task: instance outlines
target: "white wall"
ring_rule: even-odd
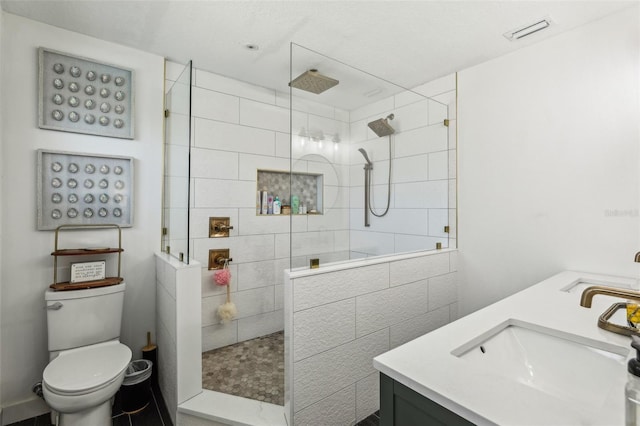
[[[9,178],[2,182],[2,327],[2,405],[6,407],[35,397],[31,392],[31,385],[40,380],[42,372],[48,361],[46,323],[43,294],[52,281],[52,266],[53,232],[36,230],[36,150],[42,148],[67,151],[131,156],[135,158],[135,211],[134,226],[123,230],[123,276],[127,282],[121,340],[132,349],[134,358],[140,356],[140,348],[145,345],[146,331],[155,332],[155,277],[154,252],[159,248],[160,238],[162,152],[163,58],[32,21],[5,13],[2,29],[3,43],[2,58],[2,169]],[[37,50],[39,46],[46,47],[135,69],[136,133],[134,140],[117,139],[38,129],[37,124]],[[95,245],[97,240],[89,241],[79,232],[65,240],[70,244]]]
[[[520,290],[562,270],[569,269],[632,276],[638,276],[637,265],[632,262],[634,253],[640,249],[638,213],[639,176],[638,131],[639,26],[637,7],[578,28],[545,41],[460,72],[458,79],[459,224],[461,313],[468,313]]]

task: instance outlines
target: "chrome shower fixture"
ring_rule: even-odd
[[[387,122],[394,119],[394,114],[389,114],[386,118],[382,118],[368,123],[368,127],[379,137],[389,136],[394,133],[395,133],[395,129]]]
[[[315,94],[319,94],[339,84],[338,80],[320,74],[317,69],[311,69],[306,71],[294,79],[289,84],[291,87],[310,92]]]
[[[372,166],[372,163],[369,158],[366,152],[363,148],[359,148],[358,150],[364,157],[368,165],[368,166]]]

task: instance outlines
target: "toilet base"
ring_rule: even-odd
[[[58,426],[85,426],[89,425],[96,426],[112,426],[112,409],[111,399],[110,399],[99,405],[79,412],[71,413],[58,413]]]

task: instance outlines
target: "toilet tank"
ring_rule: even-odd
[[[118,339],[120,335],[125,286],[124,282],[120,284],[106,287],[64,291],[54,291],[50,289],[45,292],[45,297],[47,313],[48,345],[49,351],[59,351],[93,344],[111,340]]]

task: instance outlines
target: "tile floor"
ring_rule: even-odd
[[[135,414],[127,414],[121,411],[120,392],[117,393],[112,411],[114,415],[112,422],[112,426],[173,426],[172,422],[161,394],[158,388],[154,386],[152,389],[151,399],[149,405],[141,411]],[[49,413],[12,424],[8,426],[50,426],[50,414]]]
[[[203,370],[203,388],[238,396],[284,406],[284,332],[278,332],[272,334],[209,351],[202,354]]]
[[[379,426],[380,420],[379,415],[379,411],[376,411],[375,413],[364,419],[355,425],[358,426]]]

